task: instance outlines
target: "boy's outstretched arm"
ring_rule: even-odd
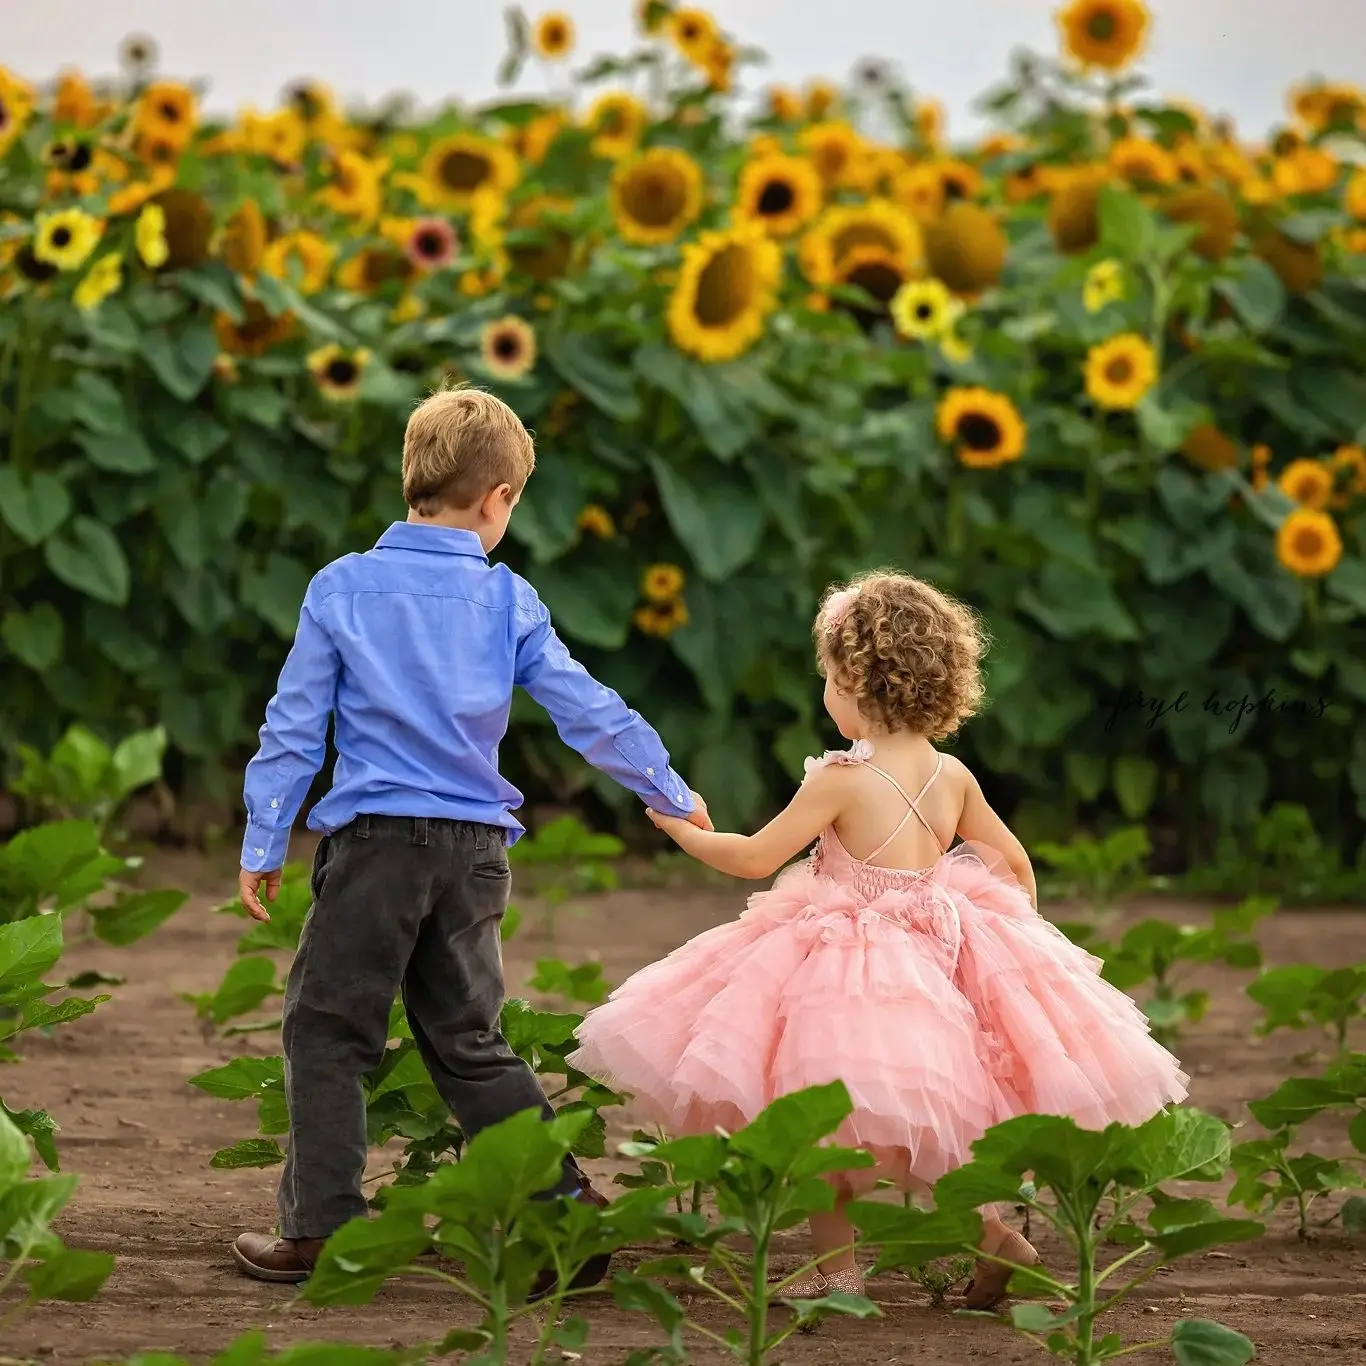
[[[597,681],[572,657],[554,630],[547,610],[527,584],[517,610],[518,638],[514,681],[548,712],[561,738],[595,767],[638,795],[650,809],[710,829],[711,823],[704,803],[671,767],[668,753],[657,733],[613,691]]]
[[[294,820],[325,755],[328,723],[334,705],[340,661],[337,651],[319,619],[317,594],[311,584],[301,611],[295,639],[282,670],[276,692],[267,708],[258,752],[247,766],[244,787],[247,825],[242,848],[239,893],[244,908],[257,920],[270,919],[258,893],[264,883],[268,900],[275,898]]]

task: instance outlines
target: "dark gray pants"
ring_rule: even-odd
[[[390,1010],[400,990],[414,1039],[434,1082],[467,1137],[528,1107],[554,1116],[534,1072],[510,1050],[497,1027],[504,996],[500,928],[511,884],[503,831],[495,827],[448,820],[364,816],[321,842],[313,865],[313,900],[288,979],[283,1014],[283,1047],[291,1132],[277,1204],[282,1237],[326,1237],[351,1218],[368,1212],[362,1184],[367,1152],[363,1075],[380,1063],[387,1042]],[[569,1193],[578,1187],[578,1168],[569,1160],[558,1192]]]

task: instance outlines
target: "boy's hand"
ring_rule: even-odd
[[[276,899],[281,883],[281,870],[261,872],[252,872],[244,869],[239,872],[239,898],[242,905],[254,920],[265,922],[270,920],[270,916],[260,898],[260,888],[264,885],[267,899],[271,901]]]
[[[713,832],[715,828],[710,816],[705,802],[699,794],[694,791],[690,792],[695,808],[688,818],[688,823],[695,825],[705,831]]]
[[[647,815],[654,825],[680,844],[685,842],[692,827],[701,824],[691,817],[687,819],[671,816],[658,812],[651,808],[646,808]],[[708,825],[700,828],[706,829],[711,826],[708,820]]]

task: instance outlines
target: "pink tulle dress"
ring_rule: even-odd
[[[1150,1037],[1146,1018],[1131,999],[1099,977],[1100,964],[1034,911],[1027,894],[990,849],[961,843],[926,869],[880,867],[875,861],[911,818],[935,834],[918,805],[942,768],[942,759],[916,799],[873,763],[871,746],[861,741],[851,750],[808,761],[808,770],[825,763],[863,763],[885,780],[908,809],[900,826],[868,859],[853,859],[829,828],[806,860],[785,870],[770,890],[754,894],[739,919],[707,931],[627,980],[581,1022],[573,1065],[632,1095],[637,1106],[673,1136],[739,1129],[779,1095],[842,1079],[855,1107],[836,1140],[872,1151],[878,1165],[849,1174],[852,1187],[866,1190],[879,1176],[915,1192],[971,1158],[970,1145],[995,1123],[1025,1113],[1066,1114],[1090,1129],[1115,1121],[1137,1124],[1186,1096],[1188,1079],[1173,1056]]]

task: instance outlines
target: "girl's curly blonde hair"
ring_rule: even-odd
[[[952,734],[980,708],[985,694],[980,665],[989,642],[973,610],[922,580],[894,572],[879,570],[826,590],[813,630],[820,671],[855,696],[861,715],[891,731],[909,730],[937,741]]]

